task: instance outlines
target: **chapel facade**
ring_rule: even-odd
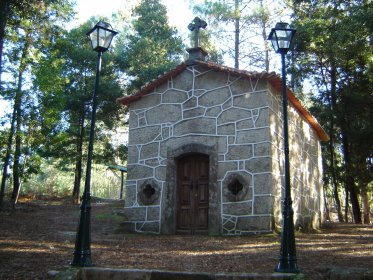
[[[128,171],[126,183],[125,206],[122,213],[125,217],[124,228],[132,232],[164,234],[178,234],[238,235],[270,232],[281,225],[282,200],[284,193],[284,168],[281,90],[281,78],[274,73],[243,71],[199,60],[198,55],[151,82],[134,95],[122,98],[117,101],[129,107]],[[288,104],[291,185],[295,226],[317,228],[323,220],[323,199],[321,154],[320,141],[328,141],[328,136],[315,119],[295,97],[291,90],[287,88]]]

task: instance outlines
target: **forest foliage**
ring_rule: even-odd
[[[6,0],[0,3],[0,67],[1,97],[11,109],[1,118],[2,126],[0,132],[2,180],[1,184],[0,205],[9,198],[14,206],[24,183],[26,191],[32,185],[43,184],[48,185],[56,169],[69,175],[62,189],[69,193],[74,201],[78,201],[86,158],[92,94],[94,85],[96,62],[96,53],[92,51],[85,34],[99,20],[109,21],[120,33],[113,46],[103,57],[93,161],[105,168],[106,163],[126,165],[126,143],[115,144],[112,137],[114,130],[126,128],[127,112],[115,102],[116,98],[131,94],[148,82],[183,61],[186,47],[192,44],[183,40],[177,29],[169,25],[166,6],[159,0],[139,1],[132,10],[118,11],[110,19],[95,17],[72,29],[67,29],[66,24],[72,20],[74,15],[74,5],[72,0],[52,0],[14,1]],[[194,13],[208,22],[208,29],[201,31],[201,45],[210,52],[210,58],[220,63],[232,61],[235,68],[271,72],[277,58],[267,40],[270,29],[280,20],[288,21],[297,31],[293,50],[287,54],[287,71],[290,87],[316,117],[330,136],[330,141],[322,144],[324,172],[324,188],[329,206],[335,206],[340,221],[348,221],[350,208],[354,223],[369,222],[373,175],[373,2],[369,0],[350,1],[338,0],[286,0],[282,1],[260,0],[206,0],[201,4],[194,6]]]

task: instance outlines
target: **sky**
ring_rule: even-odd
[[[92,16],[105,16],[109,18],[116,11],[125,9],[126,4],[129,0],[76,0],[76,4],[75,11],[77,12],[76,19],[74,22],[74,25],[78,25],[86,21]],[[166,6],[168,10],[169,24],[176,27],[181,35],[188,33],[187,25],[193,20],[195,16],[193,15],[192,10],[189,6],[191,1],[185,0],[162,0],[162,3]],[[199,3],[203,2],[202,0],[198,0],[193,2]]]

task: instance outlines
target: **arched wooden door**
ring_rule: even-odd
[[[209,200],[209,156],[198,154],[193,154],[184,157],[179,160],[177,166],[177,216],[176,233],[195,234],[204,234],[208,232]]]

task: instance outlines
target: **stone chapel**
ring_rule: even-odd
[[[282,197],[284,193],[282,113],[281,90],[281,78],[274,73],[244,71],[215,64],[204,60],[206,53],[199,47],[188,49],[189,59],[172,70],[147,84],[135,94],[117,100],[129,108],[128,172],[126,183],[125,206],[121,213],[125,216],[124,226],[127,231],[160,234],[189,234],[238,235],[270,232],[281,225]],[[320,141],[328,141],[328,136],[316,120],[302,105],[291,90],[287,88],[288,104],[291,186],[295,226],[317,228],[323,220],[323,203],[322,170]]]

